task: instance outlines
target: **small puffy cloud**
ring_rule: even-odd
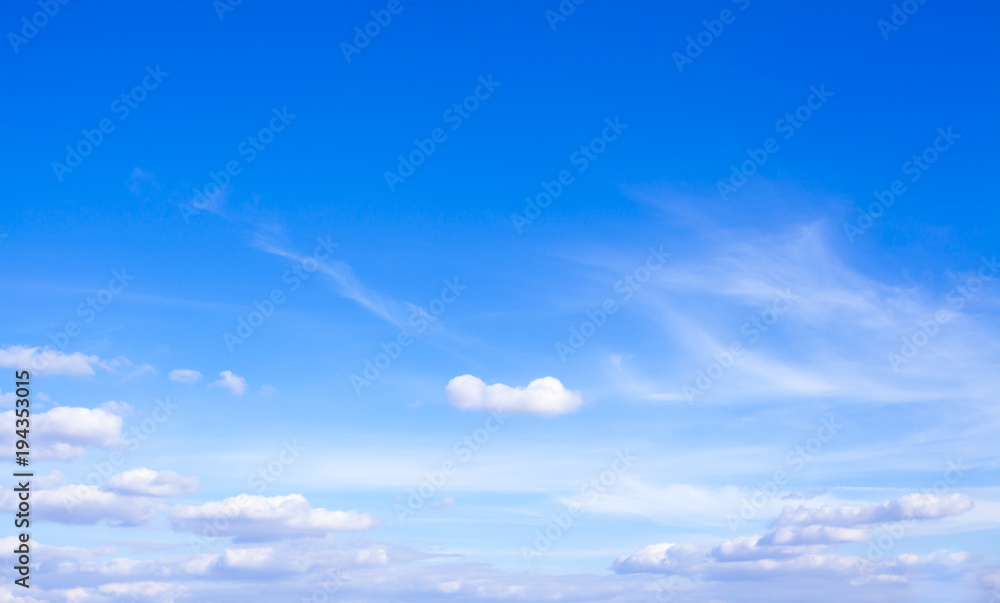
[[[86,355],[79,352],[68,354],[48,348],[12,345],[0,349],[0,367],[14,368],[20,370],[26,369],[35,374],[42,375],[86,376],[95,374],[94,367],[101,361],[97,355]]]
[[[229,390],[234,395],[242,395],[246,390],[247,385],[245,379],[232,373],[231,371],[222,371],[220,374],[220,379],[209,386],[212,387],[218,387]]]
[[[199,371],[190,369],[175,369],[170,372],[168,376],[169,380],[179,383],[186,384],[193,384],[202,378],[202,375]]]
[[[481,379],[468,374],[451,379],[446,387],[446,394],[453,405],[464,410],[492,410],[507,413],[552,416],[575,412],[582,403],[581,393],[566,389],[560,381],[553,377],[544,377],[530,382],[527,387],[512,387],[499,383],[487,386]]]
[[[185,496],[196,492],[202,485],[196,477],[183,477],[172,471],[156,471],[146,468],[137,468],[110,477],[101,487],[105,490],[122,494],[165,498]]]
[[[199,532],[206,523],[226,519],[229,526],[226,534],[243,541],[259,541],[302,536],[322,536],[330,532],[367,530],[377,524],[372,516],[354,511],[333,511],[321,508],[313,508],[301,494],[291,494],[286,496],[265,497],[258,495],[242,495],[200,505],[176,505],[169,510],[168,515],[175,530]]]
[[[115,448],[122,444],[121,434],[123,421],[121,416],[103,408],[93,409],[74,407],[56,407],[42,413],[34,414],[32,422],[32,455],[39,459],[72,460],[85,454],[85,447]],[[0,445],[7,447],[13,445],[15,413],[12,409],[0,414]]]
[[[263,396],[270,396],[278,392],[278,389],[270,385],[265,384],[260,388],[259,394]]]

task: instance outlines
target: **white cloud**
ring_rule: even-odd
[[[127,376],[134,377],[149,373],[156,373],[155,368],[151,365],[146,363],[142,363],[144,364],[137,365],[135,369]]]
[[[155,367],[145,363],[139,365],[135,365],[127,358],[123,356],[119,356],[109,360],[98,362],[99,366],[104,369],[113,374],[123,373],[126,377],[131,378],[150,373],[155,373]]]
[[[263,396],[270,396],[278,392],[278,389],[270,385],[265,384],[260,388],[259,394]]]
[[[578,392],[567,390],[559,380],[553,377],[546,377],[534,380],[525,388],[508,386],[500,383],[487,386],[481,379],[468,374],[451,379],[446,387],[446,394],[453,405],[464,410],[493,410],[508,413],[552,416],[575,412],[582,403],[582,395]]]
[[[377,524],[372,516],[354,511],[333,511],[321,508],[313,508],[301,494],[292,494],[285,496],[266,497],[258,495],[242,495],[200,505],[176,505],[167,513],[175,530],[200,532],[204,525],[225,517],[229,526],[226,533],[240,540],[254,541],[304,536],[321,536],[329,532],[366,530]]]
[[[169,373],[168,378],[172,381],[185,384],[193,384],[202,378],[202,375],[199,371],[191,369],[175,369]]]
[[[996,391],[1000,378],[990,369],[1000,354],[995,320],[988,319],[996,292],[958,301],[973,311],[957,312],[950,295],[935,287],[915,286],[912,277],[873,278],[869,270],[858,269],[854,257],[841,253],[840,230],[822,222],[775,232],[706,229],[701,235],[712,241],[711,251],[697,251],[675,259],[670,270],[657,272],[631,307],[643,315],[650,337],[637,336],[622,349],[647,352],[626,355],[616,370],[620,391],[638,399],[666,402],[693,398],[700,402],[739,403],[810,398],[841,398],[859,401],[923,402],[943,399],[991,404],[990,392]],[[945,325],[937,325],[931,342],[896,372],[887,354],[900,354],[901,339],[919,331],[918,321],[926,322],[945,307],[952,316]],[[699,371],[720,370],[716,359],[734,342],[742,344],[744,352],[719,378],[706,379]],[[757,329],[764,312],[774,309],[778,291],[786,291],[796,298],[770,328],[773,312],[767,314],[768,323]],[[652,339],[662,337],[661,326],[677,347],[661,351]],[[719,315],[746,321],[743,325],[718,320]],[[973,274],[980,262],[972,259],[967,267]],[[964,283],[969,274],[955,279],[955,285]]]
[[[827,547],[819,545],[805,547],[801,546],[766,546],[761,544],[762,537],[758,535],[751,536],[741,536],[722,542],[711,550],[710,555],[715,560],[724,562],[737,561],[745,561],[763,559],[776,559],[787,558],[809,553],[809,554],[823,552]]]
[[[906,582],[916,567],[932,571],[975,563],[975,556],[962,552],[944,552],[925,555],[900,554],[895,556],[881,554],[871,559],[847,555],[825,554],[834,544],[868,541],[878,524],[906,519],[939,519],[964,513],[973,507],[966,495],[943,496],[920,494],[911,494],[876,505],[848,505],[793,509],[787,506],[775,523],[774,530],[765,535],[743,536],[724,541],[714,548],[690,544],[663,543],[646,546],[631,554],[620,557],[613,565],[617,573],[658,573],[683,576],[700,580],[757,580],[773,578],[807,577],[846,578],[853,584]]]
[[[611,576],[595,573],[551,575],[547,572],[505,571],[459,557],[452,562],[445,558],[388,543],[328,536],[267,543],[221,545],[221,550],[191,554],[189,547],[181,547],[175,555],[124,557],[110,545],[92,549],[50,546],[36,542],[34,549],[45,562],[33,572],[40,585],[59,585],[74,592],[73,598],[66,597],[68,590],[34,592],[47,603],[133,601],[132,595],[145,602],[144,594],[155,596],[158,590],[116,586],[148,583],[185,584],[190,589],[181,600],[258,602],[309,599],[323,593],[327,599],[387,603],[399,601],[429,602],[449,600],[518,601],[559,601],[565,603],[599,603],[637,601],[737,601],[749,603],[799,603],[803,598],[820,603],[841,601],[847,592],[856,603],[876,603],[899,600],[917,591],[926,601],[955,601],[957,590],[977,595],[965,578],[972,578],[974,556],[960,551],[939,551],[927,554],[890,556],[862,573],[851,556],[802,555],[796,558],[717,562],[701,554],[705,549],[673,550],[666,556],[678,561],[685,574],[679,580],[660,575],[656,551],[650,551],[651,572]],[[13,549],[15,538],[0,539],[0,547]],[[254,581],[252,590],[245,589],[248,579]],[[117,585],[102,592],[99,585]],[[21,599],[5,599],[0,586],[0,601]],[[990,595],[983,590],[983,603]]]
[[[0,587],[0,603],[48,603],[45,601],[28,596],[24,596],[19,593],[15,595],[10,588],[4,587]],[[20,587],[16,586],[20,590],[24,590]]]
[[[134,601],[139,600],[160,603],[173,603],[175,599],[186,594],[189,590],[182,586],[161,582],[135,582],[133,583],[112,583],[102,585],[97,589],[100,593],[128,599]]]
[[[100,405],[101,408],[115,414],[123,416],[131,412],[132,410],[132,406],[124,402],[110,401]]]
[[[95,374],[94,367],[101,361],[97,355],[86,355],[79,352],[68,354],[48,348],[13,345],[5,348],[0,348],[0,367],[14,368],[20,370],[28,370],[34,374],[41,375],[83,376]]]
[[[228,390],[234,395],[242,395],[246,390],[247,385],[246,380],[242,377],[238,376],[227,370],[220,373],[220,379],[209,386],[212,387],[220,387]]]
[[[162,501],[156,498],[129,496],[103,490],[99,487],[80,484],[72,484],[49,490],[40,490],[33,493],[34,505],[32,510],[45,520],[70,524],[93,524],[104,521],[113,525],[140,525],[146,523],[157,513],[166,508]],[[16,503],[12,494],[5,493],[3,505],[11,509]]]
[[[969,496],[964,494],[939,495],[914,493],[884,502],[878,505],[846,505],[836,506],[826,505],[816,508],[802,506],[795,508],[785,507],[777,521],[780,526],[800,526],[817,525],[847,527],[903,520],[908,518],[917,519],[936,519],[963,514],[973,508],[973,503]]]
[[[123,421],[121,416],[103,408],[93,409],[74,407],[58,407],[33,415],[32,424],[32,454],[35,458],[45,459],[69,460],[83,456],[86,446],[94,446],[102,448],[114,448],[122,444],[121,434]],[[12,446],[15,416],[15,410],[9,410],[0,414],[0,444],[6,448]]]
[[[871,535],[865,530],[854,528],[835,527],[822,525],[792,526],[779,525],[760,542],[765,544],[798,546],[814,544],[829,544],[867,541]]]
[[[455,506],[456,502],[454,498],[450,496],[444,498],[438,502],[430,506],[431,509],[436,509],[450,507]]]
[[[685,572],[685,568],[699,563],[703,563],[708,551],[707,547],[689,544],[661,543],[644,547],[630,555],[620,557],[613,566],[618,573],[635,573],[646,572],[680,574]]]
[[[200,481],[193,477],[183,477],[172,471],[156,471],[142,467],[113,475],[100,485],[67,484],[65,476],[59,471],[54,471],[47,475],[37,476],[33,481],[33,499],[40,518],[60,523],[88,525],[103,522],[113,525],[133,526],[146,524],[158,513],[168,508],[161,499],[192,494],[200,488]],[[12,511],[17,505],[17,499],[11,489],[0,489],[0,507]]]
[[[172,471],[156,471],[146,468],[137,468],[110,477],[101,487],[105,490],[123,494],[164,498],[185,496],[193,493],[200,489],[202,483],[195,477],[183,477]]]
[[[405,317],[412,314],[412,310],[408,305],[370,289],[359,281],[348,264],[329,257],[317,263],[319,271],[331,277],[340,295],[353,300],[374,314],[401,328],[405,323]],[[255,246],[265,251],[300,263],[312,259],[317,259],[321,256],[310,258],[292,253],[269,241],[259,233]],[[320,244],[316,251],[325,249],[324,254],[332,254],[334,245],[327,236],[317,240]]]

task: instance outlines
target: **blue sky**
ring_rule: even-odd
[[[850,2],[818,6],[751,0],[685,3],[532,2],[478,6],[405,0],[341,5],[181,2],[166,6],[17,1],[6,8],[6,193],[0,207],[0,279],[6,291],[0,340],[2,445],[13,451],[14,370],[32,370],[33,568],[30,592],[13,584],[12,558],[6,558],[0,601],[537,601],[836,601],[987,601],[1000,596],[997,377],[998,210],[992,201],[998,129],[992,4]],[[14,510],[13,484],[3,485],[0,503]]]

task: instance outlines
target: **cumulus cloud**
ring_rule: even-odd
[[[761,544],[782,545],[791,545],[796,546],[818,544],[829,544],[867,541],[870,537],[869,532],[863,529],[839,527],[820,525],[794,526],[780,525],[762,539]]]
[[[234,395],[242,395],[246,390],[247,385],[246,380],[242,377],[238,376],[227,370],[220,373],[220,379],[209,386],[212,387],[218,387],[229,390]]]
[[[172,381],[185,384],[193,384],[202,378],[202,375],[199,371],[191,369],[175,369],[169,373],[168,378]]]
[[[33,511],[46,520],[60,523],[88,525],[103,522],[113,525],[137,526],[146,523],[155,515],[166,508],[165,504],[157,498],[124,495],[104,490],[100,487],[81,484],[72,484],[49,490],[40,490],[34,493]],[[12,495],[5,495],[5,506],[15,504]]]
[[[200,489],[201,485],[200,481],[194,477],[183,477],[172,471],[156,471],[146,468],[137,468],[110,477],[101,487],[106,490],[123,494],[164,498],[185,496],[193,493]]]
[[[259,395],[266,396],[270,396],[278,392],[277,388],[273,386],[265,384],[261,387],[259,391]]]
[[[699,545],[663,543],[646,546],[631,554],[620,557],[613,565],[617,574],[659,573],[705,580],[738,580],[798,577],[818,577],[844,579],[855,585],[906,583],[913,570],[923,568],[932,571],[946,571],[975,562],[975,556],[962,552],[941,552],[924,555],[902,554],[892,556],[880,554],[874,559],[847,555],[827,554],[832,545],[870,540],[876,525],[908,519],[933,520],[961,514],[972,508],[972,501],[965,495],[910,494],[875,505],[847,505],[812,508],[785,508],[772,531],[764,535],[743,536],[724,541],[712,549]]]
[[[751,536],[741,536],[722,542],[711,550],[709,554],[713,559],[724,562],[757,560],[762,559],[776,559],[789,558],[805,554],[822,553],[827,547],[822,545],[808,546],[767,546],[763,544],[761,535],[753,535]]]
[[[258,541],[301,536],[321,536],[331,532],[367,530],[377,524],[372,516],[354,511],[333,511],[321,508],[313,508],[301,494],[291,494],[286,496],[265,497],[258,495],[242,495],[200,505],[176,505],[169,510],[168,515],[175,530],[199,532],[204,524],[225,518],[229,526],[227,533],[238,540],[247,541]]]
[[[446,386],[446,394],[453,405],[464,410],[493,410],[507,413],[552,416],[575,412],[582,403],[581,393],[566,389],[560,381],[553,377],[546,377],[534,380],[526,387],[512,387],[499,383],[487,386],[481,379],[468,374],[452,378]]]
[[[197,478],[183,477],[172,471],[156,471],[146,468],[136,468],[110,477],[101,485],[68,484],[60,471],[54,471],[48,475],[36,477],[33,482],[33,500],[39,516],[46,520],[60,523],[85,525],[99,523],[132,526],[148,523],[155,515],[168,508],[161,499],[188,495],[198,490],[201,484]],[[8,489],[0,489],[0,507],[12,511],[17,506],[17,497]]]
[[[817,525],[841,527],[848,527],[912,519],[924,520],[941,518],[963,514],[973,508],[973,501],[965,494],[955,494],[945,495],[913,493],[875,505],[848,505],[834,506],[828,505],[813,508],[802,506],[795,508],[785,507],[777,521],[778,526],[800,526]]]
[[[180,547],[174,555],[125,557],[112,547],[86,549],[35,544],[39,558],[45,560],[33,573],[42,585],[57,584],[73,590],[72,599],[64,595],[70,591],[32,593],[49,603],[131,600],[127,592],[144,601],[156,592],[127,589],[100,591],[100,584],[183,583],[190,589],[180,600],[257,602],[309,599],[322,592],[330,599],[387,603],[401,601],[559,601],[565,603],[598,603],[636,601],[737,601],[779,603],[800,603],[803,599],[823,603],[843,600],[846,591],[853,602],[864,603],[901,600],[918,591],[926,600],[953,601],[962,576],[974,567],[973,555],[956,551],[942,551],[921,555],[886,556],[867,573],[860,572],[852,557],[803,555],[795,559],[717,563],[694,556],[684,571],[704,573],[678,579],[638,574],[610,576],[593,572],[551,576],[544,572],[507,571],[459,559],[454,563],[435,555],[388,543],[332,536],[240,545],[223,545],[222,550],[191,554],[189,547]],[[0,547],[13,549],[15,538],[0,539]],[[254,588],[245,589],[249,579]]]
[[[676,574],[685,573],[685,568],[699,563],[703,563],[708,552],[707,547],[689,544],[661,543],[644,547],[630,555],[623,556],[617,559],[614,565],[615,570],[619,573],[665,573]]]
[[[92,409],[73,407],[58,407],[33,415],[32,424],[32,456],[39,459],[72,460],[85,454],[87,445],[103,448],[114,448],[122,444],[121,434],[123,421],[121,416],[104,408]],[[9,410],[0,414],[0,444],[5,447],[12,446],[15,420],[15,410]]]
[[[26,369],[38,375],[86,376],[95,374],[94,367],[101,361],[97,355],[88,355],[78,352],[69,354],[46,347],[28,347],[16,345],[0,348],[0,367],[14,368],[19,370]]]

